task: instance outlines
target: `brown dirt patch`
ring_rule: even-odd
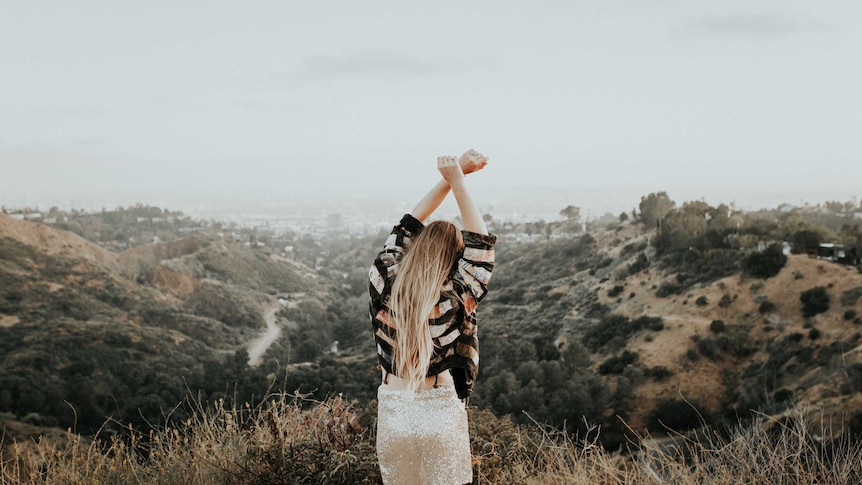
[[[118,265],[117,255],[73,233],[56,229],[43,224],[17,220],[6,214],[0,213],[0,237],[8,237],[26,245],[34,247],[53,255],[57,254],[85,259],[105,267],[116,269]]]
[[[182,299],[186,298],[193,293],[200,281],[192,277],[169,269],[163,266],[158,266],[153,270],[152,284],[161,290]]]
[[[0,327],[10,327],[15,325],[19,323],[20,321],[19,317],[15,316],[5,315],[0,314]]]

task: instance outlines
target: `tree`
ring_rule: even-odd
[[[578,222],[580,218],[580,208],[572,205],[570,205],[559,211],[560,215],[564,216],[568,221],[574,222]]]
[[[645,224],[656,224],[656,227],[660,227],[661,221],[675,206],[675,202],[670,199],[666,192],[662,191],[657,193],[651,193],[646,196],[642,196],[639,206],[640,213],[639,220]]]
[[[847,245],[858,244],[862,244],[862,230],[858,224],[851,226],[848,224],[844,224],[839,233],[839,238],[842,243]]]
[[[792,247],[792,252],[795,254],[803,254],[807,253],[812,254],[816,254],[822,239],[820,234],[811,230],[800,230],[793,234],[790,239]]]
[[[621,223],[627,221],[629,218],[628,214],[624,211],[622,212],[621,212],[619,216],[619,220]]]
[[[698,201],[687,202],[679,209],[668,213],[664,217],[657,240],[656,246],[663,253],[684,250],[696,245],[695,240],[703,235],[707,229],[707,217],[714,209],[704,202]]]
[[[837,201],[828,201],[824,203],[826,208],[829,212],[836,213],[842,213],[845,208],[845,204],[841,202]]]
[[[783,249],[781,245],[777,244],[772,244],[763,251],[750,254],[743,262],[742,267],[745,274],[756,278],[767,279],[777,275],[787,262],[787,256],[783,254]]]

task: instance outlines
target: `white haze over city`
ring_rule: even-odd
[[[435,156],[475,148],[491,156],[488,169],[467,179],[481,207],[502,213],[546,216],[571,203],[594,215],[631,210],[645,193],[665,190],[678,202],[702,198],[746,208],[848,199],[862,194],[862,28],[862,3],[851,1],[644,1],[228,2],[191,0],[182,2],[46,1],[2,2],[0,15],[0,202],[7,206],[164,204],[173,209],[252,206],[324,206],[403,212],[436,181]]]

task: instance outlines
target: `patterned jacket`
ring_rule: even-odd
[[[476,310],[478,303],[487,294],[487,286],[494,264],[494,247],[496,236],[462,231],[465,248],[459,255],[442,289],[440,298],[428,321],[434,344],[434,349],[427,375],[431,377],[450,368],[458,397],[464,399],[473,392],[479,362]],[[392,367],[393,348],[396,344],[396,330],[388,315],[388,305],[391,290],[401,259],[410,246],[412,238],[419,234],[424,227],[422,223],[407,213],[395,227],[369,270],[370,315],[380,366],[389,373],[397,375]]]

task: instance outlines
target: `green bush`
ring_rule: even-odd
[[[793,234],[790,239],[793,254],[816,254],[818,248],[821,242],[821,235],[817,232],[809,230],[801,230]]]
[[[670,430],[679,432],[694,429],[700,427],[704,422],[705,417],[700,405],[694,401],[688,401],[677,399],[667,399],[662,401],[649,413],[647,426],[650,431],[659,432]]]
[[[717,345],[715,340],[710,338],[708,339],[697,339],[696,344],[698,351],[703,355],[711,360],[716,360],[718,357],[718,353],[719,349]]]
[[[800,296],[800,300],[803,304],[802,313],[804,317],[810,317],[827,311],[830,303],[830,299],[825,287],[818,286],[802,292]]]
[[[659,317],[642,316],[634,320],[621,315],[609,314],[604,316],[599,323],[586,329],[583,340],[584,345],[591,350],[595,351],[612,340],[616,337],[625,340],[639,331],[644,330],[658,331],[664,329],[663,320]]]
[[[672,376],[673,372],[667,368],[663,366],[656,366],[645,370],[645,376],[649,377],[657,381],[661,381],[666,379]]]
[[[662,282],[657,291],[656,292],[656,297],[663,298],[675,294],[681,293],[685,289],[682,285],[666,282]]]
[[[634,263],[631,264],[628,269],[629,273],[633,275],[638,273],[649,267],[650,262],[646,256],[642,253],[637,256],[637,257]]]
[[[750,254],[743,262],[742,268],[745,275],[762,279],[766,279],[777,275],[787,262],[787,256],[783,254],[783,247],[777,244],[772,244],[763,251]]]
[[[858,286],[853,288],[842,293],[840,301],[842,306],[854,306],[859,299],[862,295],[862,286]]]
[[[621,374],[626,368],[628,366],[638,361],[638,353],[626,350],[620,354],[609,358],[600,365],[598,369],[599,374],[603,375],[616,374]]]
[[[771,312],[775,309],[775,304],[767,300],[762,302],[761,303],[758,309],[759,313],[763,314]]]

